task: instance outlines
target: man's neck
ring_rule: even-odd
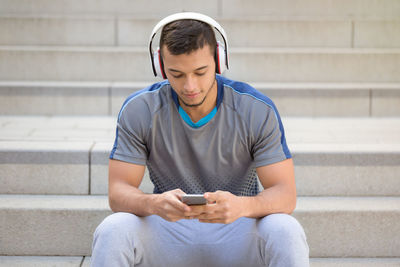
[[[218,89],[217,82],[215,82],[215,84],[209,93],[204,101],[201,105],[192,107],[193,106],[187,106],[181,101],[179,101],[179,103],[182,108],[189,116],[194,123],[198,122],[201,119],[206,116],[216,107],[217,101]]]

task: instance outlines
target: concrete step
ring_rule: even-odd
[[[398,18],[400,11],[400,4],[395,0],[373,1],[375,0],[352,0],[348,1],[338,0],[309,0],[305,1],[301,0],[277,0],[269,1],[255,0],[251,6],[245,0],[218,0],[220,1],[207,0],[202,2],[190,1],[181,1],[177,0],[165,2],[161,1],[148,1],[140,0],[136,1],[122,0],[109,1],[105,0],[98,1],[94,0],[71,1],[55,0],[28,0],[24,1],[0,0],[0,14],[94,14],[98,15],[103,14],[116,15],[127,14],[131,16],[143,16],[162,17],[176,12],[187,11],[203,12],[212,16],[237,17],[263,17],[267,16],[304,17],[322,16],[326,17],[382,19]]]
[[[359,144],[353,145],[349,144],[345,145],[337,144],[293,144],[291,148],[295,165],[296,183],[298,195],[307,196],[399,196],[400,180],[400,144],[374,145]]]
[[[0,194],[108,194],[108,157],[112,147],[115,134],[116,121],[114,117],[0,117],[0,183],[6,186],[0,188]],[[288,143],[294,157],[298,194],[304,196],[399,196],[400,176],[400,122],[399,118],[387,119],[327,119],[283,118]],[[152,192],[153,187],[147,174],[140,188],[146,192]]]
[[[0,82],[0,113],[4,115],[98,115],[111,115],[112,106],[114,97],[110,94],[114,91],[111,82],[38,82],[31,81],[27,82]],[[152,83],[145,84],[139,83],[136,87],[132,89],[132,92],[149,85]],[[121,100],[120,107],[122,106],[123,100]],[[116,115],[118,111],[112,113]],[[118,108],[114,107],[115,111]]]
[[[112,143],[84,143],[70,142],[0,141],[0,154],[3,158],[0,162],[0,180],[4,186],[0,189],[0,193],[7,194],[58,194],[95,195],[108,193],[108,157],[112,147]],[[305,196],[399,196],[400,176],[400,144],[359,145],[345,144],[294,144],[290,146],[294,158],[298,195]],[[140,187],[144,192],[152,193],[153,187],[147,172]]]
[[[50,17],[14,16],[0,16],[0,45],[63,45],[68,46],[72,45],[85,46],[111,46],[115,45],[116,28],[114,19],[105,17],[94,17],[90,18],[84,17]],[[132,34],[137,35],[134,31]],[[150,29],[149,36],[152,31]]]
[[[297,192],[299,196],[400,196],[398,188],[400,188],[400,143],[394,144],[300,144],[295,143],[289,146],[294,158],[296,179]],[[108,158],[112,144],[103,143],[95,145],[92,151],[91,170],[91,194],[107,194],[108,190]],[[151,193],[153,189],[147,171],[140,187],[144,192]],[[397,132],[397,138],[400,142],[399,136]],[[296,135],[296,131],[290,134]]]
[[[106,196],[68,196],[58,195],[54,196],[10,195],[0,195],[0,231],[2,238],[0,245],[0,255],[12,255],[53,256],[81,256],[90,254],[92,235],[96,227],[107,215],[111,214],[108,204],[108,200]]]
[[[310,18],[301,20],[284,18],[244,19],[240,17],[232,19],[219,19],[218,21],[226,31],[230,47],[338,47],[372,48],[377,47],[396,48],[400,47],[400,20],[389,21],[363,20],[332,20],[328,19],[318,20]],[[129,17],[97,16],[93,17],[81,16],[22,16],[0,16],[0,45],[46,45],[81,46],[147,46],[149,35],[159,19]]]
[[[71,267],[89,267],[91,257],[82,257],[42,256],[0,256],[0,267]],[[394,267],[400,266],[400,258],[310,258],[310,266],[313,267]]]
[[[116,1],[100,0],[66,1],[60,0],[51,1],[47,0],[31,1],[18,1],[0,0],[0,14],[7,15],[11,14],[18,15],[34,14],[37,15],[87,15],[126,15],[144,17],[163,17],[173,13],[185,11],[193,11],[207,14],[210,16],[217,16],[219,1],[207,0],[201,3],[193,1],[180,1],[175,0],[166,2],[158,1],[151,1],[139,0],[134,2],[127,0],[114,0]]]
[[[338,116],[349,117],[358,116],[362,117],[377,116],[400,116],[400,83],[274,83],[249,83],[272,99],[277,106],[281,116]],[[2,81],[0,85],[0,114],[9,115],[117,115],[125,99],[134,92],[149,86],[152,82],[129,82],[125,83],[117,82],[37,82],[33,81],[19,82],[12,82]]]
[[[93,142],[21,142],[1,142],[0,180],[3,185],[0,193],[18,193],[27,194],[31,193],[42,194],[89,194],[90,180],[90,150],[93,145]]]
[[[256,0],[250,5],[244,0],[222,0],[222,7],[221,5],[222,14],[231,16],[254,17],[274,16],[275,14],[284,15],[288,17],[295,16],[308,16],[339,17],[373,19],[384,17],[387,18],[397,18],[400,13],[400,5],[398,2],[391,0],[380,2],[370,0],[368,1],[359,1],[355,0],[351,1],[333,0],[329,0],[317,1],[319,0],[293,1],[287,0],[281,1],[277,0],[271,1]]]
[[[83,265],[84,260],[85,262],[85,257],[75,257],[53,256],[0,256],[0,267],[76,267],[89,266],[89,260]]]
[[[97,225],[111,212],[108,207],[108,201],[106,196],[66,196],[0,195],[0,234],[2,238],[0,245],[0,255],[63,256],[82,256],[91,254],[92,235]],[[400,226],[398,222],[400,218],[400,198],[390,197],[366,197],[360,198],[330,197],[300,197],[294,215],[304,227],[310,248],[310,257],[400,257]]]
[[[313,267],[396,267],[400,266],[400,258],[310,258],[310,266]]]
[[[400,82],[400,49],[376,49],[292,48],[231,48],[230,63],[231,69],[225,74],[237,80],[259,82],[364,82]],[[148,52],[145,47],[98,47],[94,48],[86,47],[18,46],[0,46],[0,80],[21,81],[31,80],[42,81],[140,81],[153,79]]]
[[[248,82],[254,87],[273,100],[282,116],[309,116],[313,117],[320,116],[341,116],[345,117],[360,116],[366,117],[373,116],[400,116],[400,83],[289,83],[291,82],[279,83]],[[116,82],[110,85],[111,105],[110,109],[112,115],[117,115],[124,101],[132,92],[146,87],[149,83]],[[3,87],[8,96],[13,90],[21,90],[17,82],[13,88],[8,82],[0,83],[0,91]],[[8,107],[3,114],[7,114],[7,110],[11,111],[15,110],[8,102],[3,105]],[[20,101],[16,96],[15,101]],[[25,92],[29,89],[25,88]]]
[[[398,144],[400,141],[400,122],[399,118],[367,118],[351,117],[347,118],[325,117],[318,118],[300,117],[282,117],[286,138],[289,144],[357,144],[361,145],[366,144]],[[0,116],[0,141],[68,141],[113,142],[115,137],[116,116]]]

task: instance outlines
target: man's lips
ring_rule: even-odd
[[[194,98],[198,96],[199,95],[201,94],[199,93],[193,93],[191,94],[184,94],[185,97],[190,98]]]

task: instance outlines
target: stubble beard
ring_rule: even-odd
[[[205,101],[207,97],[210,92],[216,81],[216,78],[214,78],[213,82],[209,89],[208,89],[207,93],[204,97],[199,103],[191,104],[186,103],[182,98],[178,96],[181,103],[183,103],[185,106],[190,107],[197,107],[203,104]]]

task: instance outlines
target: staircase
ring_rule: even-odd
[[[230,46],[230,69],[225,76],[248,82],[274,100],[282,117],[289,146],[294,157],[298,195],[297,208],[293,214],[304,227],[309,242],[312,267],[383,266],[400,266],[400,0],[271,0],[267,1],[217,0],[190,1],[96,0],[0,0],[0,266],[89,266],[94,228],[110,213],[107,196],[108,155],[115,137],[116,116],[124,100],[129,94],[158,80],[152,76],[147,44],[152,27],[163,17],[179,11],[196,11],[212,16],[225,28]],[[147,174],[140,189],[151,193],[152,187]]]

